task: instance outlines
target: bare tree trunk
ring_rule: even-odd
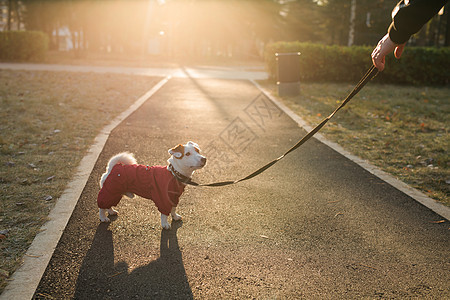
[[[352,46],[354,44],[355,28],[356,9],[356,0],[352,0],[351,5],[350,21],[350,25],[348,41],[348,46]]]
[[[445,37],[444,46],[450,46],[450,4],[448,4],[445,6],[444,13],[446,16],[446,30]]]
[[[440,43],[441,29],[444,17],[445,16],[439,15],[437,25],[436,31],[436,35],[434,43],[434,46],[440,47]]]
[[[12,1],[14,0],[8,0],[8,10],[7,27],[7,31],[11,31],[11,26],[12,10]]]
[[[437,31],[439,23],[439,22],[438,18],[435,17],[434,19],[433,17],[429,23],[429,28],[427,34],[427,46],[437,46],[436,44],[436,40],[438,39],[437,35]]]
[[[20,3],[16,0],[15,0],[15,4],[14,6],[15,6],[14,10],[17,18],[17,29],[19,32],[21,26],[21,22],[20,9]]]

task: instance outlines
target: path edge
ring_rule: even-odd
[[[97,160],[112,130],[116,128],[119,124],[139,108],[170,80],[170,75],[161,80],[148,91],[138,99],[125,111],[111,121],[111,123],[104,127],[96,137],[94,142],[80,162],[73,177],[51,211],[48,216],[48,220],[41,228],[23,257],[23,262],[8,280],[9,282],[0,296],[0,300],[15,300],[32,299],[35,292],[68,222],[85,186]]]
[[[410,186],[366,161],[352,154],[336,143],[328,140],[321,134],[317,133],[314,138],[350,160],[369,172],[407,195],[424,206],[433,211],[450,222],[450,208],[429,197],[420,191]],[[276,105],[302,128],[308,132],[310,132],[313,128],[304,120],[285,105],[278,100],[267,90],[261,86],[254,80],[250,80],[258,89]]]

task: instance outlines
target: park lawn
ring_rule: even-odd
[[[358,95],[333,117],[321,131],[327,139],[337,143],[351,153],[367,161],[445,205],[450,206],[450,163],[449,158],[450,140],[449,136],[450,124],[450,87],[431,87],[384,85],[369,83]],[[350,92],[353,88],[353,84],[313,83],[301,83],[301,95],[294,97],[279,98],[287,106],[311,125],[315,126],[331,113]],[[276,95],[276,85],[266,82],[262,84]]]
[[[0,204],[0,294],[6,285],[8,278],[20,264],[24,254],[46,219],[55,202],[61,195],[79,163],[86,153],[99,131],[117,115],[125,110],[141,96],[155,85],[160,79],[140,76],[84,73],[16,71],[0,70],[0,185],[1,189]]]

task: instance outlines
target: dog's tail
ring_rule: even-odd
[[[130,165],[137,164],[137,162],[132,153],[124,152],[116,155],[112,157],[109,161],[105,172],[102,176],[100,182],[100,188],[102,188],[104,182],[110,173],[112,169],[116,164],[121,163],[126,165]]]

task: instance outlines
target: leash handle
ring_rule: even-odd
[[[351,92],[333,112],[314,128],[309,132],[300,140],[292,147],[282,155],[276,159],[270,162],[243,178],[233,181],[227,181],[217,182],[206,184],[200,184],[193,181],[183,182],[186,184],[194,186],[211,187],[217,187],[229,185],[248,180],[260,174],[275,164],[282,159],[288,154],[292,152],[298,148],[302,145],[313,136],[342,108],[371,80],[378,74],[378,69],[372,65],[366,73],[361,79]]]

